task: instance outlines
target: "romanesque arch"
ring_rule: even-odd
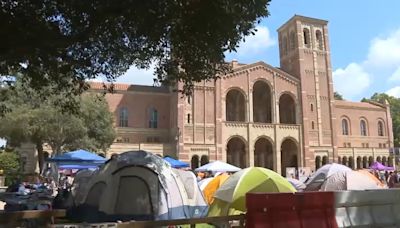
[[[371,166],[374,162],[374,160],[372,156],[369,156],[368,161],[368,166]]]
[[[254,148],[254,162],[255,166],[267,168],[273,170],[273,145],[271,141],[264,137],[260,137],[255,143]]]
[[[363,159],[363,167],[361,168],[368,168],[369,167],[368,162],[368,160],[367,156],[364,156]]]
[[[356,162],[357,160],[357,166],[356,167],[357,169],[361,169],[363,166],[362,162],[362,158],[359,156],[358,155]]]
[[[262,81],[258,81],[254,83],[253,88],[253,122],[267,123],[271,123],[272,121],[272,92],[270,87],[266,82]]]
[[[298,167],[297,158],[298,160],[299,149],[297,143],[294,139],[290,138],[287,138],[282,142],[281,147],[281,174],[286,177],[286,168],[290,167],[294,167],[296,168]]]
[[[246,110],[245,97],[243,93],[240,90],[236,89],[232,89],[227,93],[226,98],[226,120],[229,121],[237,121],[244,122],[245,120],[245,114]]]
[[[193,155],[191,159],[191,166],[192,170],[193,170],[199,167],[199,156],[197,155]]]
[[[237,137],[233,137],[228,141],[227,146],[227,161],[228,163],[241,168],[244,168],[248,166],[247,163],[246,144],[244,140],[239,137],[235,136]]]
[[[280,123],[289,124],[296,124],[296,109],[295,102],[292,96],[286,93],[285,93],[279,97],[279,109]]]

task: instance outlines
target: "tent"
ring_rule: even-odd
[[[207,177],[209,178],[205,178],[198,182],[198,186],[199,186],[201,191],[203,191],[206,186],[207,186],[209,182],[213,180],[213,177]]]
[[[337,172],[329,177],[325,181],[322,185],[320,191],[330,191],[351,190],[364,190],[379,189],[383,189],[384,187],[380,182],[376,180],[376,177],[368,175],[362,172],[354,171],[341,171]]]
[[[212,179],[205,187],[203,190],[203,194],[208,204],[211,205],[214,200],[214,195],[217,190],[229,177],[229,175],[225,173],[212,178]]]
[[[67,152],[49,159],[47,159],[47,162],[57,163],[60,168],[64,167],[64,169],[68,168],[75,169],[74,166],[81,168],[95,167],[100,165],[103,164],[106,160],[105,158],[100,156],[96,154],[95,153],[80,149],[75,151]]]
[[[389,167],[384,165],[379,162],[374,162],[369,168],[369,169],[381,171],[388,171],[392,170],[393,172],[394,168],[395,167]]]
[[[214,201],[210,207],[208,216],[219,216],[239,214],[246,212],[245,199],[246,193],[254,193],[258,192],[262,193],[285,192],[296,192],[295,188],[283,177],[277,173],[271,170],[259,167],[250,167],[237,172],[229,177],[218,189],[214,195]]]
[[[180,170],[178,171],[172,168],[169,163],[159,156],[143,151],[130,151],[121,154],[108,161],[93,175],[88,184],[88,191],[81,205],[91,207],[91,211],[97,211],[102,214],[91,220],[91,222],[102,222],[120,220],[155,220],[180,219],[202,217],[207,214],[208,207],[197,185],[196,178],[192,172]]]
[[[297,191],[304,190],[306,187],[306,185],[302,182],[299,180],[291,178],[286,178],[289,182]]]
[[[186,168],[191,166],[187,163],[183,162],[179,160],[174,159],[168,156],[167,156],[163,158],[165,159],[164,160],[168,162],[173,168]]]
[[[321,186],[325,181],[329,177],[337,172],[342,171],[350,171],[352,170],[348,167],[340,164],[334,163],[330,164],[327,164],[318,169],[305,183],[306,186],[305,191],[315,191],[319,190]]]
[[[88,185],[87,184],[95,171],[87,169],[83,169],[83,170],[78,171],[75,175],[71,190],[71,191],[74,201],[75,204],[78,204],[82,203],[84,197],[88,189]]]
[[[221,161],[214,161],[200,167],[194,170],[197,172],[236,172],[241,170],[242,169],[237,167]]]

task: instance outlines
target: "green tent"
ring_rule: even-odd
[[[265,168],[257,167],[250,167],[237,172],[227,179],[216,192],[214,195],[215,199],[209,210],[208,216],[219,216],[239,214],[246,212],[245,199],[246,193],[267,193],[290,192],[296,192],[295,188],[283,177],[274,171]]]

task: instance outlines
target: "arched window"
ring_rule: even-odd
[[[296,42],[295,41],[295,33],[296,32],[292,31],[290,33],[290,48],[291,50],[295,49]]]
[[[324,165],[328,164],[329,160],[328,162],[328,156],[323,156],[322,161],[322,165]]]
[[[119,110],[119,127],[128,127],[128,109],[125,107],[121,107]]]
[[[348,166],[348,161],[346,156],[343,156],[342,161],[342,165]]]
[[[304,46],[308,48],[310,48],[311,44],[310,46],[310,32],[308,28],[304,28],[303,31]]]
[[[192,170],[193,170],[199,167],[199,156],[197,155],[193,155],[191,159],[191,166]]]
[[[286,35],[284,38],[283,36],[283,51],[284,55],[287,55],[288,51],[288,43]]]
[[[353,156],[350,156],[348,162],[348,166],[349,168],[354,169],[354,160]]]
[[[150,110],[149,123],[149,128],[157,128],[158,124],[158,112],[155,108],[151,108]]]
[[[190,104],[191,104],[191,95],[188,95],[187,98],[187,103]]]
[[[313,112],[314,111],[313,104],[310,104],[310,110]]]
[[[349,135],[349,130],[348,123],[347,119],[342,119],[342,135]]]
[[[314,121],[312,121],[311,123],[311,127],[314,131],[315,126],[314,125]]]
[[[365,120],[361,120],[360,123],[360,132],[362,136],[367,136],[367,125]]]
[[[323,50],[323,41],[322,34],[320,30],[317,30],[316,33],[316,37],[317,45],[319,50]]]
[[[200,161],[200,165],[202,166],[209,163],[209,157],[206,155],[202,155]]]
[[[378,124],[378,136],[384,136],[384,125],[382,121],[379,121]]]
[[[246,117],[246,110],[245,97],[242,92],[241,92],[237,89],[232,89],[227,93],[226,98],[226,120],[229,121],[237,121],[244,122]]]
[[[316,156],[315,161],[315,166],[316,170],[320,168],[322,166],[321,157],[320,156]]]

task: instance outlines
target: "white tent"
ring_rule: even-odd
[[[114,218],[126,220],[149,220],[180,219],[198,217],[204,217],[207,213],[208,207],[200,191],[197,186],[195,176],[191,173],[187,171],[176,171],[166,162],[159,156],[143,151],[130,151],[119,155],[115,158],[108,161],[93,177],[88,184],[89,190],[84,200],[84,204],[95,208],[106,215]]]
[[[328,178],[334,174],[340,171],[351,171],[351,169],[343,165],[335,163],[331,163],[333,164],[327,164],[318,169],[305,183],[306,187],[305,191],[315,191],[319,190],[321,186],[325,181]]]
[[[242,169],[237,167],[221,161],[214,161],[200,167],[196,169],[195,170],[195,171],[200,172],[236,172],[241,170]]]
[[[327,178],[321,187],[320,191],[329,191],[350,190],[364,190],[379,189],[383,189],[384,187],[368,176],[360,172],[350,170],[352,171],[339,171]]]

